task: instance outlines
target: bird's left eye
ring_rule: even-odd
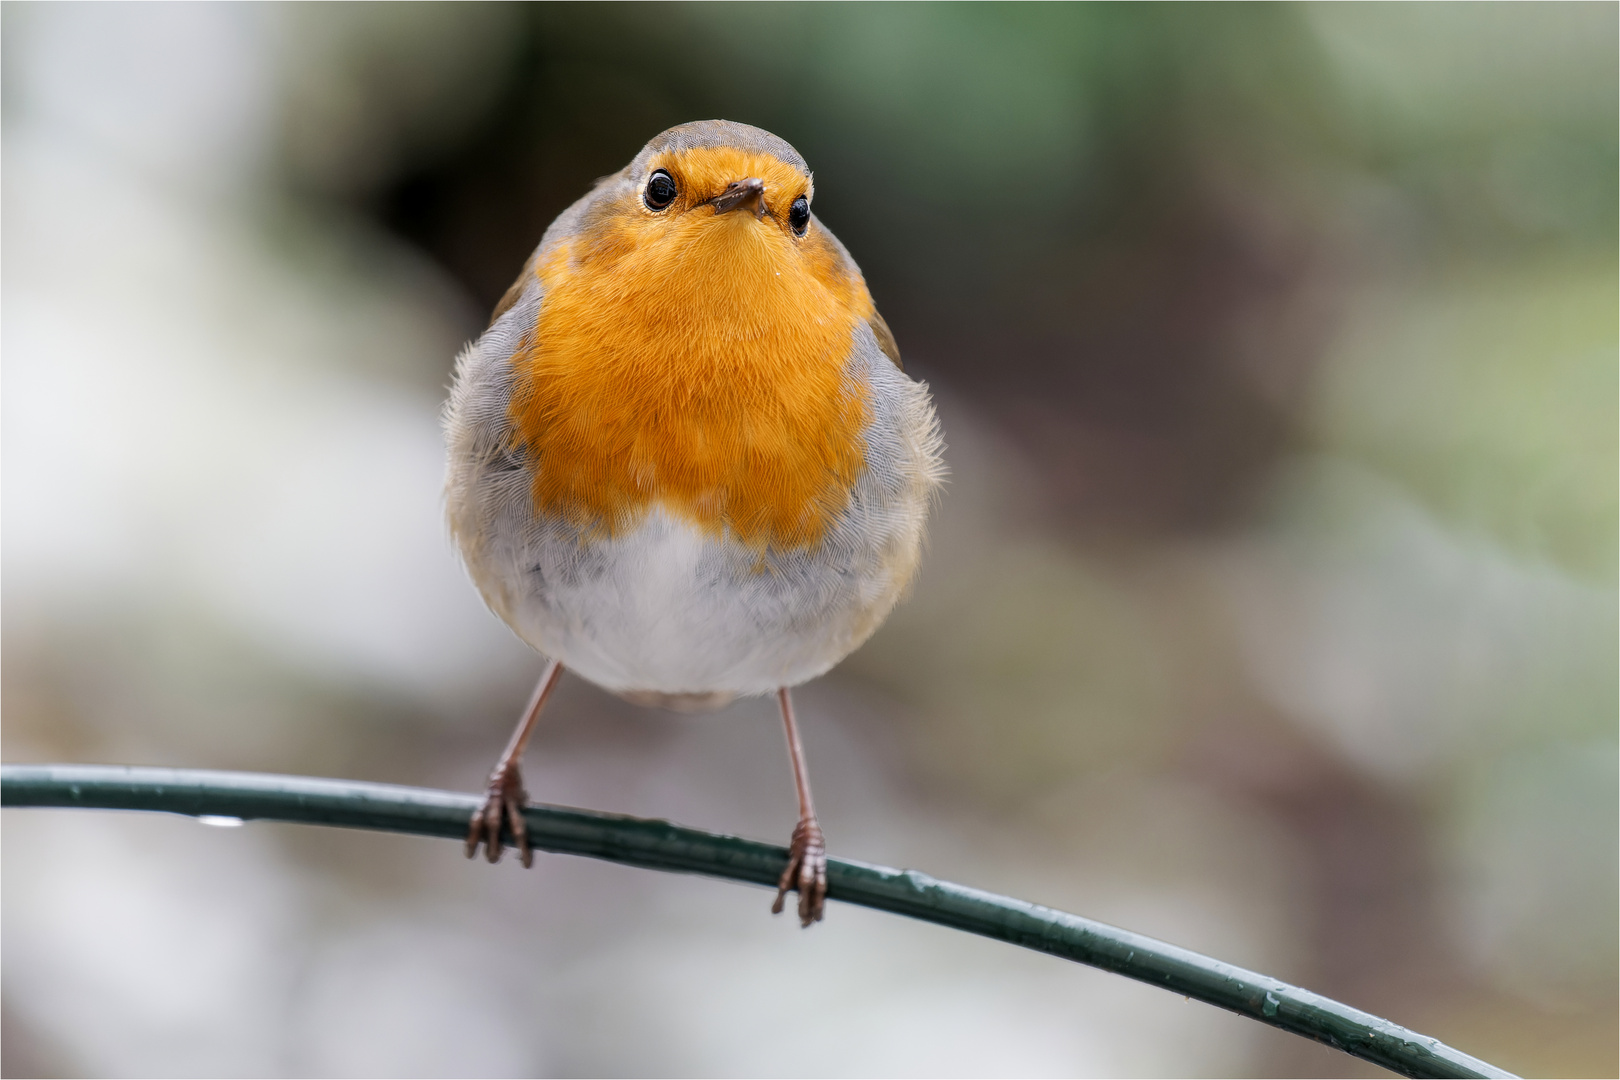
[[[674,200],[678,193],[675,182],[668,172],[661,169],[654,172],[647,183],[644,193],[644,201],[651,210],[660,211],[668,207]]]
[[[789,222],[794,234],[803,236],[807,228],[810,216],[810,210],[808,200],[803,196],[799,196],[791,205],[789,213]]]

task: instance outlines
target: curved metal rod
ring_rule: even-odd
[[[1077,961],[1182,994],[1317,1041],[1410,1077],[1510,1077],[1514,1075],[1380,1018],[1278,980],[1147,937],[1053,909],[943,881],[921,873],[838,859],[829,859],[829,897],[955,928]],[[463,839],[471,813],[482,800],[473,794],[326,779],[214,771],[72,765],[6,765],[0,768],[0,805],[11,807],[73,807],[171,812],[179,814],[308,823]],[[784,847],[687,828],[667,822],[540,805],[525,811],[534,847],[660,870],[693,873],[773,887],[788,858]]]

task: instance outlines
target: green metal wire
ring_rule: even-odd
[[[1508,1073],[1432,1039],[1293,985],[1143,936],[1049,908],[939,880],[919,872],[829,858],[828,897],[971,932],[1087,964],[1194,998],[1334,1047],[1410,1077],[1512,1077]],[[8,807],[73,807],[146,811],[317,824],[462,839],[479,796],[444,791],[291,776],[172,769],[67,765],[0,766],[0,805]],[[549,806],[530,806],[525,813],[531,842],[541,850],[593,857],[645,868],[694,873],[773,887],[788,858],[784,847],[687,828],[672,823]]]

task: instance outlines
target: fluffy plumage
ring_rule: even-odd
[[[450,525],[472,576],[491,607],[530,645],[606,688],[632,696],[716,700],[796,685],[825,671],[864,641],[886,616],[916,570],[929,502],[942,476],[939,429],[925,388],[899,370],[897,351],[849,254],[813,215],[802,238],[788,224],[792,200],[814,193],[804,160],[779,138],[743,125],[714,121],[670,129],[556,220],[483,335],[461,354],[444,420],[451,454],[445,494]],[[765,181],[758,210],[717,213],[709,201],[744,176]],[[640,194],[656,168],[671,173],[680,195],[668,209],[652,212]]]

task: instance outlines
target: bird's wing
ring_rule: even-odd
[[[883,354],[893,362],[895,366],[903,371],[903,364],[897,343],[888,325],[881,315],[874,308],[867,321]]]

